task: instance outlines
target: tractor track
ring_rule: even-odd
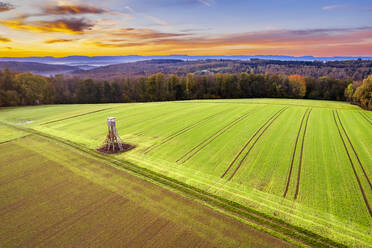
[[[238,165],[228,179],[228,181],[232,181],[231,180],[235,175],[238,171],[248,156],[248,155],[256,144],[257,142],[266,131],[274,122],[282,113],[288,109],[288,107],[285,107],[280,110],[273,116],[275,116],[266,126],[262,131],[255,141],[253,143],[251,146],[240,161]],[[256,136],[257,132],[254,136]]]
[[[341,132],[336,119],[335,113],[334,111],[332,112],[334,121],[338,131],[339,135],[341,139],[346,152],[350,163],[352,167],[354,174],[359,186],[361,192],[365,203],[371,217],[372,217],[372,210],[370,206],[366,195],[360,180],[358,176],[357,172],[347,147],[343,137],[342,136]]]
[[[279,112],[280,112],[280,110],[273,115],[257,130],[246,143],[235,157],[223,174],[222,173],[221,178],[225,177],[228,172],[234,164],[238,158],[245,149],[249,144],[252,140],[265,125]]]
[[[245,149],[259,132],[262,130],[262,132],[260,134],[257,138],[253,143],[252,145],[248,150],[240,161],[238,165],[228,179],[229,182],[235,175],[240,168],[243,163],[249,154],[250,152],[261,137],[265,132],[274,122],[288,107],[284,107],[277,112],[263,125],[262,125],[260,129],[256,131],[256,132],[250,139],[238,154],[234,159],[230,167],[231,168],[232,166],[240,156],[243,152]],[[263,131],[262,128],[263,128],[264,128]]]
[[[372,121],[370,120],[368,116],[367,116],[363,113],[360,111],[359,110],[360,115],[370,124],[372,125]]]
[[[144,152],[144,154],[146,154],[151,151],[171,140],[180,135],[192,129],[205,121],[206,121],[220,114],[227,112],[229,110],[225,110],[212,115],[211,115],[196,122],[182,129],[177,131],[163,139],[160,143],[156,144],[153,145],[147,148]]]
[[[298,196],[300,183],[301,171],[302,165],[302,161],[304,148],[305,138],[307,130],[308,122],[312,110],[311,108],[307,115],[306,121],[304,129],[304,133],[302,139],[300,155],[299,164],[297,180],[296,191],[295,190],[294,200],[296,200]]]
[[[362,170],[365,177],[368,182],[369,185],[372,191],[372,185],[370,180],[368,176],[360,159],[355,149],[353,144],[352,143],[350,138],[345,129],[339,116],[338,111],[336,111],[336,114],[342,129],[344,132],[345,136],[346,136],[349,143],[355,155]]]
[[[297,135],[296,139],[292,156],[289,173],[287,179],[286,187],[283,195],[284,199],[286,197],[289,187],[291,177],[292,173],[294,160],[296,152],[298,142],[299,138],[302,128],[305,117],[309,109],[308,107],[302,117],[301,122]]]
[[[280,238],[284,237],[288,240],[297,241],[307,246],[316,247],[347,247],[342,244],[303,228],[284,221],[276,217],[262,213],[252,208],[210,193],[177,180],[169,177],[149,170],[124,160],[119,160],[105,156],[95,151],[65,139],[35,130],[10,124],[2,123],[16,129],[26,131],[39,137],[56,143],[60,145],[84,154],[84,155],[105,163],[110,166],[118,170],[118,172],[123,171],[132,175],[140,177],[147,181],[161,185],[166,188],[170,188],[175,191],[187,197],[193,197],[195,200],[200,201],[210,207],[220,209],[224,211],[233,218],[243,219],[250,223],[257,223],[262,227],[260,230]]]
[[[234,120],[205,139],[196,146],[191,149],[178,159],[177,158],[176,162],[183,161],[180,163],[184,163],[194,156],[197,153],[208,145],[214,140],[220,136],[234,126],[245,119],[246,118],[254,111],[250,110],[243,115]]]

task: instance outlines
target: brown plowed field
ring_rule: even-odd
[[[29,136],[29,137],[0,145],[0,166],[2,170],[0,194],[0,247],[292,247],[288,243],[264,233],[192,200],[127,173],[104,164],[65,146],[50,142],[41,137]],[[12,166],[3,165],[11,160]],[[13,180],[10,184],[7,175]],[[11,146],[12,152],[8,151]]]

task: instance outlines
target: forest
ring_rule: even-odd
[[[297,75],[243,73],[219,73],[211,75],[195,75],[190,73],[183,76],[159,73],[147,76],[135,77],[123,77],[108,81],[94,80],[89,78],[85,79],[60,75],[45,77],[29,73],[17,73],[4,69],[0,74],[0,106],[10,106],[44,104],[99,103],[166,101],[198,99],[220,99],[243,98],[281,98],[314,99],[348,101],[359,105],[365,109],[372,110],[372,74],[361,82],[348,79],[337,79],[326,76],[316,78]]]
[[[156,73],[161,72],[167,75],[174,74],[178,76],[185,76],[190,73],[197,75],[212,75],[220,73],[230,73],[234,74],[244,72],[258,74],[283,74],[288,76],[295,74],[301,75],[307,77],[311,77],[318,78],[322,76],[326,76],[338,79],[345,79],[350,78],[356,81],[360,81],[372,74],[372,60],[366,60],[330,61],[327,62],[319,61],[286,61],[274,60],[252,59],[247,61],[237,60],[197,60],[193,61],[169,59],[154,59],[152,60],[108,65],[89,70],[78,70],[70,73],[81,78],[93,78],[97,80],[108,80],[119,79],[123,77],[130,77],[149,76]]]

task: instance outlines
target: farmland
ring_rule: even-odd
[[[83,242],[80,237],[72,236],[87,224],[72,225],[65,236],[56,231],[63,229],[64,222],[51,223],[48,217],[58,199],[45,199],[44,192],[63,190],[61,194],[54,195],[75,203],[77,209],[60,209],[61,216],[92,204],[87,210],[76,212],[77,216],[93,213],[96,207],[94,199],[102,197],[118,216],[110,225],[119,234],[115,226],[123,218],[127,218],[123,211],[135,211],[136,207],[129,204],[148,204],[144,209],[149,209],[149,201],[145,201],[140,197],[160,198],[151,213],[145,211],[137,214],[150,216],[147,223],[141,223],[142,228],[137,234],[129,233],[124,235],[136,235],[152,224],[167,227],[147,242],[163,242],[162,235],[171,235],[168,230],[174,230],[179,235],[187,231],[191,243],[183,244],[187,246],[212,242],[206,238],[214,231],[219,243],[233,246],[254,232],[251,227],[247,233],[242,230],[232,231],[238,225],[231,225],[232,238],[221,231],[206,228],[202,234],[189,227],[196,225],[197,214],[192,211],[194,202],[190,201],[186,205],[174,194],[163,192],[160,187],[141,185],[134,176],[117,174],[103,166],[104,160],[126,162],[215,196],[225,199],[257,211],[263,216],[287,223],[292,226],[301,228],[344,245],[359,247],[372,246],[372,131],[372,114],[350,104],[329,101],[274,99],[241,99],[237,100],[213,100],[148,103],[86,105],[58,105],[8,108],[0,109],[0,134],[1,164],[5,162],[0,184],[5,183],[9,188],[1,188],[5,196],[4,211],[14,204],[20,208],[9,212],[8,221],[16,220],[18,226],[31,222],[38,217],[28,213],[27,204],[41,203],[34,206],[43,209],[45,223],[33,227],[34,232],[45,229],[46,237],[53,237],[45,241],[28,229],[7,240],[0,240],[4,244],[19,245],[20,236],[32,238],[32,242],[51,245],[55,242],[67,242],[66,237],[77,242]],[[98,153],[94,150],[103,143],[107,130],[106,118],[110,116],[116,116],[119,133],[122,140],[137,147],[129,152],[115,155],[100,155],[101,163],[92,158],[82,158],[68,145],[54,144],[62,141],[93,154]],[[155,216],[172,203],[177,208],[188,208],[189,217],[170,212],[160,219]],[[37,198],[21,205],[14,196],[33,193],[29,189],[37,190]],[[98,236],[98,242],[112,241],[114,234],[105,232]],[[23,187],[19,174],[30,178],[29,183],[35,183],[34,187]],[[217,223],[220,217],[213,216],[206,210],[204,219]],[[92,228],[85,232],[87,241],[94,231],[93,227],[102,223],[88,224]],[[258,246],[270,246],[272,241],[262,238]],[[103,217],[106,213],[101,213],[99,221],[108,221],[115,216]],[[24,161],[30,161],[29,172],[21,166]],[[42,185],[40,179],[47,176],[53,177]],[[256,220],[251,226],[258,228],[263,222]],[[188,218],[187,227],[177,225]],[[215,229],[227,221],[220,220],[220,224],[210,226]],[[12,177],[17,187],[9,186]],[[281,232],[273,229],[288,238],[289,233]],[[80,181],[76,174],[86,179]],[[11,233],[15,230],[0,229]],[[42,159],[53,161],[52,165]],[[272,226],[263,226],[270,231]],[[66,222],[76,221],[74,217]],[[294,241],[302,240],[297,236]],[[118,187],[124,183],[127,187]],[[49,204],[40,204],[46,200]],[[72,173],[76,176],[66,176]]]
[[[122,172],[67,147],[34,135],[28,135],[0,145],[0,167],[1,171],[0,182],[0,214],[1,218],[0,229],[0,247],[90,247],[94,246],[115,247],[121,246],[132,247],[209,247],[213,246],[230,247],[292,247],[285,242],[261,232],[186,198],[145,181],[127,173]],[[0,126],[1,133],[7,130]]]

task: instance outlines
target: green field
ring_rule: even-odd
[[[4,125],[0,126],[0,143],[13,139],[9,144],[28,139],[27,128],[60,140],[65,140],[82,148],[94,151],[103,141],[107,132],[106,118],[110,116],[116,117],[119,134],[124,141],[137,146],[134,150],[118,155],[104,155],[110,159],[131,163],[197,188],[214,195],[236,202],[265,214],[349,246],[362,247],[372,246],[372,113],[364,111],[358,107],[344,103],[326,101],[275,99],[241,99],[237,100],[212,100],[156,103],[109,104],[99,105],[57,105],[0,109],[0,120]],[[12,126],[22,128],[16,131]]]

